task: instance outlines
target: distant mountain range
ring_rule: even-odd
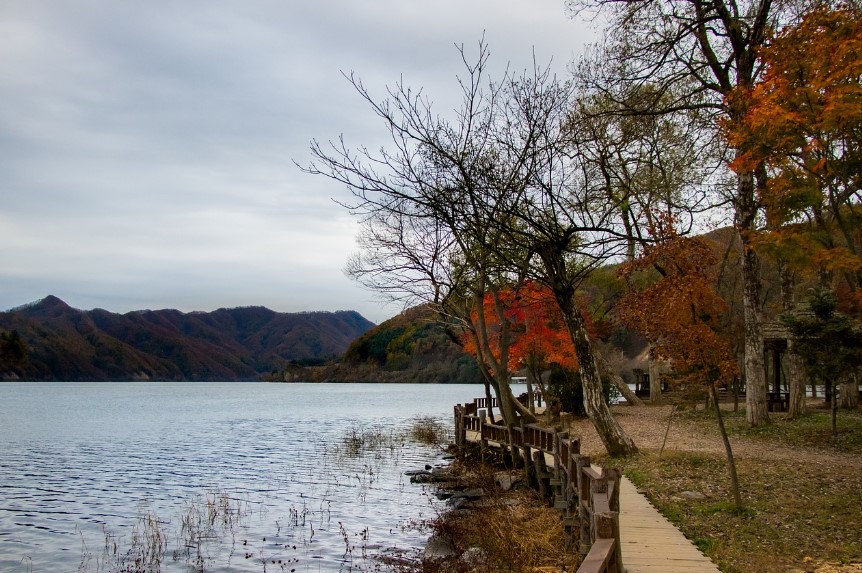
[[[277,377],[290,364],[317,364],[344,354],[352,342],[375,325],[355,311],[287,313],[278,313],[263,307],[246,307],[203,312],[184,313],[176,310],[145,310],[119,314],[100,309],[85,311],[72,308],[57,297],[49,296],[41,300],[0,314],[0,379],[47,380],[188,380],[192,381],[241,380]]]

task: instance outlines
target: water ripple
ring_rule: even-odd
[[[299,572],[345,571],[365,553],[416,548],[424,543],[424,533],[401,528],[407,521],[425,518],[434,511],[421,486],[410,485],[402,471],[440,462],[440,451],[397,439],[417,413],[447,420],[453,402],[471,399],[477,389],[463,386],[213,384],[3,384],[0,391],[0,572],[33,572],[116,569],[117,559],[147,530],[143,518],[151,516],[168,544],[161,571],[189,571],[189,563],[217,573],[260,571],[263,559],[279,560]],[[183,525],[191,515],[219,502],[237,512],[227,528],[210,522],[190,544]],[[391,439],[385,447],[352,453],[344,439],[350,432],[369,431]],[[119,547],[106,558],[104,548]]]

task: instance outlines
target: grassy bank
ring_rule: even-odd
[[[732,504],[724,455],[714,448],[675,446],[660,453],[663,431],[657,431],[651,440],[640,434],[641,456],[601,462],[620,467],[652,503],[727,573],[824,572],[862,572],[862,413],[840,413],[838,437],[830,435],[828,413],[819,410],[796,420],[786,420],[783,415],[773,415],[773,423],[764,428],[748,429],[743,412],[727,412],[727,422],[736,454],[745,508],[740,510]],[[670,428],[672,437],[682,433],[701,436],[704,444],[717,435],[714,412],[674,412]],[[657,430],[667,426],[670,410],[646,407],[643,415],[652,417]]]

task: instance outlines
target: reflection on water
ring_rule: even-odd
[[[452,406],[482,393],[469,386],[250,384],[241,383],[89,384],[0,384],[0,571],[102,571],[133,570],[137,561],[161,558],[161,571],[292,571],[341,571],[370,569],[366,555],[417,549],[424,543],[424,533],[401,526],[430,516],[434,511],[428,496],[402,475],[405,470],[441,462],[440,450],[410,442],[404,437],[412,418],[427,414],[449,424]]]

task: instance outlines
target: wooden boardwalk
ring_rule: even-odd
[[[720,573],[719,568],[708,558],[671,523],[655,509],[627,478],[623,477],[621,481],[619,504],[620,509],[619,524],[622,563],[626,573]],[[478,432],[466,431],[467,441],[476,443],[481,440]],[[544,452],[548,466],[553,466],[553,455]],[[492,442],[495,447],[500,445]]]
[[[698,550],[696,546],[654,508],[643,495],[639,493],[627,478],[623,477],[621,481],[620,498],[620,538],[622,549],[622,562],[627,573],[720,573],[718,567]]]

